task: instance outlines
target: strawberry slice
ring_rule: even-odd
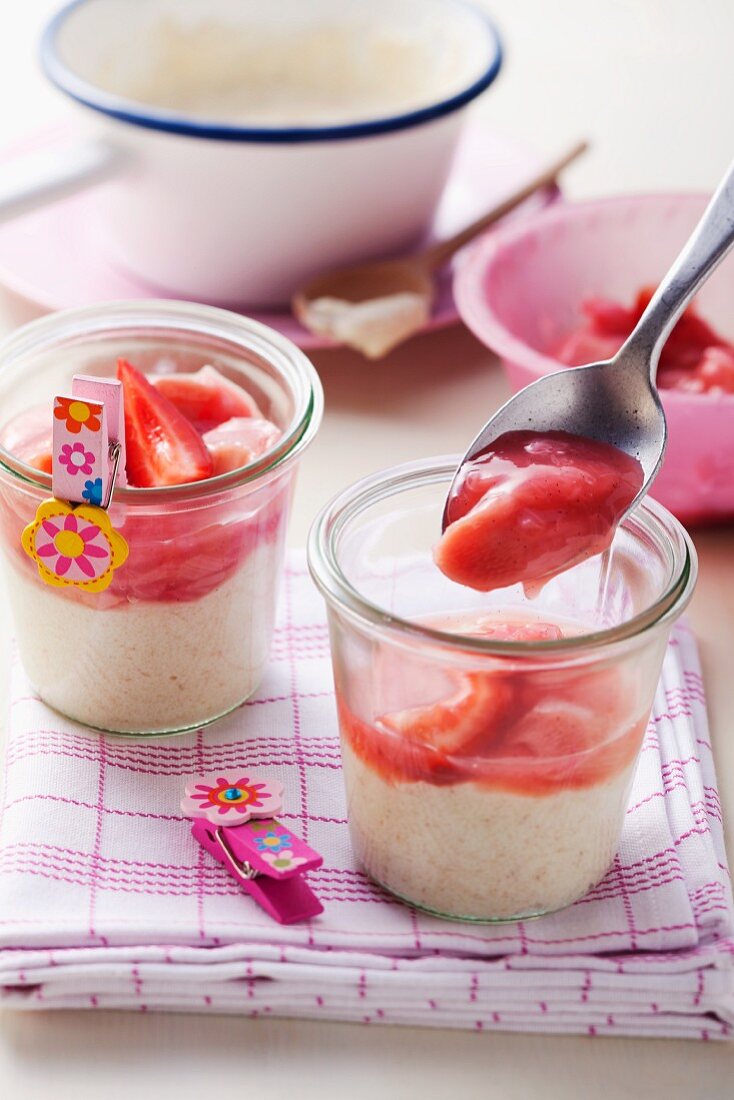
[[[446,755],[459,755],[480,740],[485,744],[496,736],[511,699],[511,688],[503,678],[481,674],[469,674],[459,678],[456,692],[451,697],[428,706],[421,706],[390,714],[382,718],[380,724],[387,729],[409,739],[429,746]]]
[[[212,458],[214,475],[229,472],[248,464],[274,446],[282,434],[279,428],[269,420],[254,417],[236,417],[203,434],[203,441]]]
[[[380,720],[380,726],[413,742],[420,742],[448,756],[486,755],[500,741],[515,711],[515,693],[511,679],[498,673],[451,674],[447,693],[438,701],[389,713]],[[557,625],[539,621],[527,623],[470,614],[432,620],[432,626],[500,641],[529,642],[556,640],[564,636]],[[405,691],[404,675],[410,671],[401,667],[399,678]],[[414,678],[411,687],[416,687]]]
[[[158,391],[166,397],[202,434],[234,418],[262,417],[262,413],[254,399],[238,385],[225,377],[211,365],[206,365],[194,373],[151,376],[150,380]]]
[[[631,331],[646,305],[646,301],[640,308],[641,299],[639,295],[635,305],[629,309],[611,300],[600,297],[592,297],[582,302],[581,310],[589,319],[595,332],[600,335],[626,337]]]
[[[140,372],[125,359],[119,359],[117,375],[124,387],[127,471],[131,484],[138,487],[150,487],[183,484],[198,481],[211,476],[213,467],[212,460],[197,430],[167,398]]]
[[[658,381],[662,388],[683,390],[689,392],[733,392],[728,377],[720,378],[729,374],[727,358],[734,350],[697,312],[693,306],[689,306],[674,328],[665,345],[660,358]],[[635,326],[652,298],[653,289],[642,288],[629,309],[607,299],[592,297],[581,303],[581,309],[586,318],[585,322],[566,335],[555,352],[555,357],[566,365],[575,366],[612,358]],[[716,375],[716,381],[709,381],[701,368],[703,359],[712,353],[709,370]]]
[[[694,366],[697,358],[707,347],[727,347],[727,343],[698,313],[695,306],[691,305],[686,310],[675,326],[667,340],[661,356],[661,367],[667,365],[674,367],[680,364],[682,359],[689,359]],[[633,322],[629,331],[634,327],[652,298],[654,292],[652,288],[645,288],[638,293],[633,310]]]
[[[335,681],[341,732],[357,756],[390,783],[420,781],[441,786],[471,782],[531,796],[596,784],[626,768],[634,760],[643,736],[647,718],[630,712],[635,679],[618,667],[523,671],[518,668],[466,673],[427,667],[426,661],[379,651],[367,679],[349,680],[350,705],[338,673]],[[487,615],[461,613],[442,618],[445,627],[500,640],[543,642],[564,637],[561,626],[543,621],[500,620]],[[426,699],[425,704],[399,709],[406,695]],[[357,716],[360,712],[384,714],[372,722]]]
[[[29,465],[47,474],[52,474],[52,467],[53,461],[51,451],[44,451],[31,457],[27,460]]]

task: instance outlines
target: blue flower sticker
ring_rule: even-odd
[[[276,854],[283,850],[290,850],[293,838],[287,832],[279,833],[271,829],[263,836],[255,837],[255,842],[259,851],[264,852],[269,852]]]
[[[101,506],[102,502],[102,478],[86,481],[82,496],[90,505]]]

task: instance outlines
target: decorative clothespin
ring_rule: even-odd
[[[95,593],[109,587],[114,571],[124,563],[129,553],[125,539],[112,527],[107,512],[115,482],[125,483],[124,418],[122,386],[119,381],[76,375],[73,379],[71,396],[56,395],[53,402],[52,485],[54,497],[40,504],[33,522],[24,529],[21,540],[24,550],[36,562],[41,580],[55,587],[74,587]]]
[[[216,773],[187,780],[181,807],[184,814],[193,820],[192,833],[196,840],[225,867],[251,897],[278,923],[288,924],[308,919],[322,913],[323,907],[302,877],[305,871],[321,867],[323,858],[272,816],[282,808],[282,787],[278,782],[262,781],[238,771],[235,779]]]

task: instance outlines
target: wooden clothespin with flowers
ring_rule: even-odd
[[[323,906],[302,877],[304,873],[322,866],[323,858],[274,817],[282,808],[283,785],[238,770],[229,776],[218,773],[193,778],[187,781],[181,807],[184,814],[193,819],[192,835],[238,882],[251,897],[277,922],[287,924],[306,920],[323,912]]]
[[[116,380],[77,375],[73,379],[71,395],[56,395],[53,401],[52,483],[53,498],[42,502],[33,521],[23,531],[22,544],[27,554],[36,562],[41,580],[55,587],[75,587],[91,592],[103,591],[111,582],[113,574],[127,559],[128,547],[124,537],[112,527],[107,511],[115,483],[125,484],[125,441],[122,385]]]

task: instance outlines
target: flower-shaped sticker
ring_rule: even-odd
[[[67,430],[72,434],[79,434],[83,427],[92,432],[98,432],[101,427],[101,408],[99,404],[78,400],[74,398],[56,397],[54,405],[54,418],[64,421]]]
[[[88,477],[92,472],[95,461],[94,453],[86,450],[85,446],[80,442],[62,445],[58,460],[60,464],[66,467],[68,473],[73,476],[80,472]]]
[[[81,495],[90,505],[101,506],[102,502],[102,478],[98,478],[85,481],[85,486]]]
[[[264,861],[271,865],[276,871],[284,873],[304,864],[308,861],[303,857],[296,857],[290,849],[285,849],[278,852],[271,852],[263,853],[262,857]]]
[[[195,778],[187,782],[181,808],[185,815],[192,818],[204,818],[214,823],[226,826],[235,826],[245,823],[251,818],[269,818],[278,813],[282,806],[283,785],[274,781],[259,781],[257,777],[234,773],[237,778],[214,774]]]
[[[292,847],[293,836],[284,830],[280,832],[274,828],[270,828],[263,834],[255,836],[254,841],[259,851],[263,853],[267,852],[275,854]]]
[[[101,591],[109,586],[115,569],[122,565],[128,556],[128,547],[124,538],[114,530],[106,512],[99,508],[83,505],[75,509],[65,502],[54,499],[43,502],[39,507],[34,521],[23,530],[22,544],[25,551],[37,564],[40,577],[44,582],[57,587],[78,587],[88,591]]]

